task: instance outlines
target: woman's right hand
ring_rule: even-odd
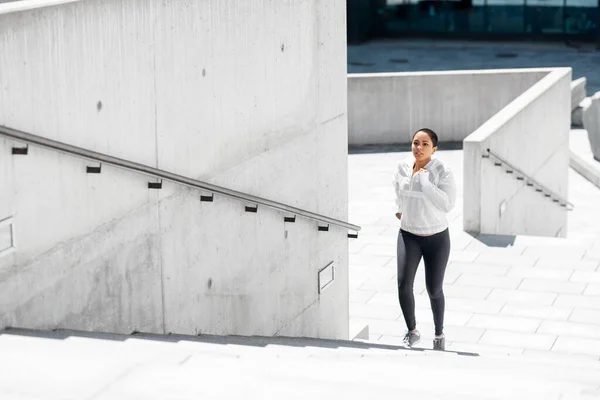
[[[395,214],[398,219],[400,220],[402,215],[402,213],[397,213]]]

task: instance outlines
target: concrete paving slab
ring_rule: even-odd
[[[568,337],[579,338],[596,339],[600,340],[600,330],[597,325],[582,323],[575,323],[571,321],[543,321],[540,325],[537,331],[539,333],[543,333],[557,335],[561,337]]]
[[[584,292],[584,295],[595,296],[600,296],[600,284],[588,284]]]
[[[555,301],[557,294],[553,292],[534,292],[521,289],[517,290],[512,289],[494,288],[486,300],[492,301],[496,301],[505,303],[509,302],[526,303],[530,305],[542,306],[551,305]]]
[[[480,262],[475,263],[457,262],[453,261],[448,264],[448,269],[457,272],[471,274],[478,274],[500,276],[505,276],[511,268],[510,266],[497,265],[480,263]]]
[[[577,338],[577,339],[561,336],[557,340],[552,349],[552,351],[557,352],[562,352],[572,354],[576,354],[591,355],[600,356],[600,340],[591,339],[587,339]]]
[[[479,274],[473,274],[463,273],[456,282],[459,285],[480,287],[495,288],[516,289],[521,283],[522,279],[518,278],[502,276],[491,276]]]
[[[536,292],[554,293],[575,294],[582,294],[585,289],[586,284],[575,282],[563,282],[551,280],[528,279],[524,279],[519,287],[520,290],[524,290]]]
[[[498,315],[475,315],[468,322],[467,326],[476,328],[504,330],[515,332],[529,332],[533,333],[537,331],[542,321],[539,319]]]
[[[486,330],[479,343],[485,344],[514,347],[522,347],[526,349],[551,350],[556,340],[556,335],[549,335],[533,333],[512,332],[500,330]]]
[[[505,276],[510,277],[514,277],[523,279],[527,278],[532,279],[553,280],[565,282],[568,281],[573,274],[574,270],[564,269],[548,269],[540,267],[512,267]]]
[[[539,318],[546,321],[550,320],[567,321],[573,312],[573,309],[564,307],[548,306],[537,306],[529,302],[523,302],[513,301],[511,302],[507,302],[500,312],[501,315],[508,315],[533,318]],[[552,293],[550,298],[553,299],[558,295]]]
[[[558,294],[558,295],[554,303],[557,306],[561,306],[585,309],[600,310],[600,296],[588,296],[578,295]]]
[[[569,318],[569,321],[586,323],[595,324],[597,327],[597,329],[600,329],[600,311],[585,309],[575,309]]]

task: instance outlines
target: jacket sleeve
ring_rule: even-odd
[[[396,201],[395,199],[396,205],[397,213],[402,213],[402,199],[399,192],[400,188],[400,183],[402,179],[402,177],[399,171],[400,170],[397,170],[393,178],[393,184],[396,196]]]
[[[450,169],[446,168],[443,172],[441,177],[437,186],[427,179],[421,179],[421,185],[422,191],[427,199],[438,209],[447,213],[453,209],[455,205],[457,193],[456,184],[452,171]]]

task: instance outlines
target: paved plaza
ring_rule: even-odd
[[[368,42],[360,45],[348,45],[348,73],[436,71],[455,70],[522,68],[569,67],[573,68],[573,79],[587,77],[587,92],[588,96],[600,90],[600,51],[596,51],[593,44],[586,44],[579,48],[570,47],[561,42],[551,43],[457,41],[456,41],[424,40],[385,40]]]
[[[569,355],[579,359],[600,360],[600,206],[600,190],[572,169],[569,173],[569,199],[576,207],[569,213],[568,238],[472,236],[462,230],[462,184],[463,150],[440,150],[436,155],[454,169],[459,189],[456,207],[449,215],[452,250],[445,280],[447,349],[492,354],[525,354],[548,357]],[[395,216],[394,192],[391,183],[393,173],[401,159],[412,156],[410,152],[389,150],[388,152],[354,153],[349,156],[350,221],[363,227],[359,238],[350,242],[350,312],[352,326],[369,325],[370,341],[389,344],[400,344],[406,328],[398,303],[396,281],[396,238],[400,223]],[[424,283],[424,270],[421,264],[415,282],[416,315],[423,338],[421,346],[430,348],[434,332],[432,315]]]

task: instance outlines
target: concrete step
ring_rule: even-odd
[[[0,333],[0,353],[4,362],[0,365],[0,399],[103,399],[274,398],[319,398],[343,397],[353,399],[369,397],[397,399],[401,395],[423,399],[446,398],[455,399],[508,398],[553,399],[600,395],[600,363],[585,365],[563,365],[532,357],[483,357],[473,353],[439,352],[424,350],[412,350],[397,346],[342,341],[292,338],[136,335],[132,336],[74,332],[41,332],[22,330],[10,330]]]

